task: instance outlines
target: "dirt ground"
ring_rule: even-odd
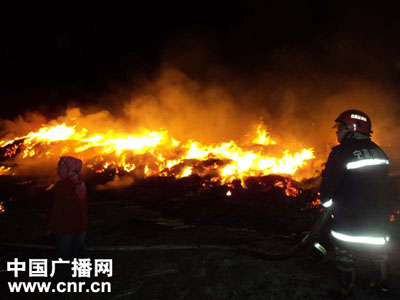
[[[24,271],[19,278],[6,271],[7,263],[17,258],[21,261],[37,258],[53,259],[53,250],[5,246],[6,242],[24,245],[51,245],[51,239],[44,237],[46,206],[31,204],[10,206],[0,217],[0,271],[0,299],[134,299],[159,300],[259,299],[325,299],[329,290],[335,287],[336,280],[334,251],[328,246],[328,253],[321,261],[307,252],[285,260],[270,261],[246,255],[236,250],[238,246],[248,246],[279,253],[291,248],[304,236],[306,228],[310,228],[319,212],[290,211],[286,221],[271,228],[271,221],[260,222],[267,217],[275,222],[285,216],[259,215],[253,223],[244,215],[222,215],[217,209],[228,210],[221,207],[203,210],[188,204],[181,206],[179,200],[164,205],[159,199],[146,206],[141,198],[131,202],[132,193],[124,194],[112,192],[103,194],[93,193],[89,201],[89,225],[86,256],[91,259],[113,259],[113,276],[109,278],[104,275],[97,278],[83,279],[87,284],[96,281],[111,283],[111,293],[73,293],[60,295],[39,293],[10,294],[7,282],[31,280]],[[382,295],[374,293],[362,279],[364,273],[360,273],[353,299],[382,299]],[[391,285],[394,291],[400,287],[400,264],[398,247],[391,252]],[[137,247],[132,249],[106,250],[98,247],[118,247],[122,246]],[[273,213],[284,213],[284,209]],[[394,295],[391,299],[400,299]]]

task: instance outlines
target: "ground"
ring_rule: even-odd
[[[23,272],[19,278],[15,278],[11,272],[5,272],[6,263],[16,258],[27,263],[29,258],[41,258],[54,259],[52,250],[20,247],[24,245],[51,245],[51,239],[44,237],[46,207],[31,204],[9,206],[5,213],[0,215],[1,238],[0,253],[0,289],[1,299],[155,299],[166,300],[171,299],[185,300],[231,299],[326,299],[327,291],[334,287],[336,280],[334,252],[330,249],[324,259],[320,260],[306,252],[285,260],[270,261],[247,255],[236,250],[238,246],[256,247],[271,252],[282,252],[294,246],[305,234],[304,228],[310,226],[318,214],[318,210],[306,211],[278,210],[273,213],[288,213],[289,223],[281,222],[271,229],[271,222],[267,220],[263,223],[259,220],[251,223],[245,214],[232,216],[225,207],[226,215],[221,215],[222,206],[210,206],[205,210],[195,206],[195,202],[186,196],[185,206],[179,199],[165,204],[154,198],[150,205],[144,202],[143,190],[136,186],[136,191],[92,193],[89,197],[89,228],[86,243],[86,256],[92,259],[113,259],[113,276],[109,278],[102,274],[99,278],[80,279],[88,284],[94,281],[111,282],[111,293],[61,294],[11,294],[8,290],[7,282],[28,280],[27,272]],[[376,294],[362,282],[358,282],[355,299],[381,299],[382,295]],[[397,249],[391,256],[392,287],[399,287],[400,277]],[[260,214],[259,219],[273,217],[267,214]],[[295,231],[288,223],[299,224]],[[117,249],[123,246],[137,247]],[[285,216],[280,215],[275,221]],[[13,246],[7,243],[19,244]]]

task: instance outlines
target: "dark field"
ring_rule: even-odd
[[[7,281],[28,281],[28,272],[20,272],[21,277],[15,278],[11,272],[0,272],[0,299],[192,299],[325,299],[329,289],[334,287],[336,278],[334,252],[329,243],[325,244],[329,253],[320,261],[308,250],[286,260],[268,261],[236,251],[239,246],[258,248],[264,251],[281,253],[296,245],[313,225],[320,213],[320,207],[311,205],[316,198],[316,189],[308,188],[316,183],[292,183],[302,191],[297,197],[287,196],[283,188],[274,186],[274,182],[285,179],[278,176],[269,176],[247,179],[247,187],[218,185],[196,176],[181,179],[155,177],[136,182],[133,186],[121,190],[96,191],[95,183],[99,178],[88,179],[88,212],[89,228],[86,244],[86,256],[92,259],[113,258],[113,276],[109,278],[105,276],[80,280],[88,283],[92,281],[111,282],[112,288],[111,293],[64,294],[60,295],[43,294],[9,294]],[[5,210],[0,216],[1,233],[0,270],[6,270],[6,263],[16,258],[27,263],[29,258],[53,258],[51,249],[39,247],[51,245],[51,238],[44,235],[46,215],[52,198],[52,191],[45,191],[38,179],[8,177],[0,177]],[[399,215],[392,224],[392,242],[390,254],[391,280],[392,289],[400,287],[399,233]],[[381,299],[382,295],[374,294],[362,278],[367,275],[361,272],[358,277],[358,288],[355,293],[355,299]],[[392,200],[389,204],[394,211],[399,200],[397,189],[399,178],[392,177]],[[228,190],[232,192],[232,196],[225,195]]]

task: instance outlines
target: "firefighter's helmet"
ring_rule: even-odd
[[[347,110],[339,115],[336,119],[335,122],[340,122],[345,124],[350,132],[358,132],[368,136],[370,136],[372,132],[371,127],[371,121],[368,115],[358,110]]]

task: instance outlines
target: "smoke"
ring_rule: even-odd
[[[96,189],[102,191],[104,190],[119,189],[132,185],[134,181],[134,178],[130,176],[125,176],[121,177],[117,175],[115,175],[112,180],[108,182],[103,185],[98,185],[97,184]]]
[[[287,45],[272,47],[263,55],[256,53],[257,67],[247,51],[241,58],[242,64],[238,70],[223,58],[216,48],[216,41],[209,36],[184,37],[174,37],[165,52],[163,67],[157,82],[148,88],[160,91],[155,98],[162,100],[152,102],[150,112],[156,112],[176,135],[186,137],[190,136],[207,141],[220,141],[224,139],[240,139],[255,121],[262,119],[269,129],[273,138],[290,149],[298,147],[314,147],[316,154],[315,169],[319,169],[329,154],[331,147],[337,144],[335,131],[332,127],[337,116],[342,112],[349,109],[358,109],[368,114],[372,121],[373,132],[372,139],[381,146],[390,157],[392,170],[400,169],[400,116],[400,106],[398,85],[399,71],[395,45],[384,34],[373,39],[356,31],[339,31],[334,35],[303,45]],[[132,102],[129,107],[137,110],[137,102]],[[234,44],[232,48],[245,49],[239,45]]]
[[[303,148],[314,148],[316,158],[309,163],[308,170],[312,169],[317,175],[332,146],[337,144],[335,131],[332,127],[338,114],[347,109],[359,109],[370,115],[373,125],[373,139],[389,154],[396,168],[400,159],[399,142],[395,137],[399,135],[398,103],[393,93],[389,90],[365,80],[348,80],[335,92],[315,89],[315,84],[295,84],[287,86],[277,84],[277,77],[273,78],[267,73],[255,79],[251,87],[228,74],[237,85],[229,86],[216,81],[207,83],[190,78],[188,74],[174,68],[166,67],[160,73],[157,79],[144,85],[140,90],[132,92],[125,101],[113,103],[116,107],[111,111],[99,106],[86,106],[69,108],[55,120],[47,122],[45,117],[38,112],[27,113],[25,117],[18,116],[15,121],[3,120],[1,129],[4,137],[22,136],[28,132],[36,130],[43,124],[53,125],[63,123],[78,122],[80,128],[84,128],[93,135],[109,132],[128,134],[139,134],[149,130],[167,130],[171,137],[184,142],[194,140],[206,144],[234,141],[243,141],[261,120],[267,126],[272,138],[278,142],[277,149],[282,152],[285,150],[298,151]],[[41,175],[54,173],[57,158],[48,159],[43,157],[18,161],[20,174]],[[121,180],[118,176],[98,189],[110,189],[128,185],[133,182],[128,178]],[[314,176],[309,171],[305,176]],[[39,162],[42,168],[36,168]]]
[[[175,36],[167,43],[159,70],[151,80],[135,79],[136,84],[134,89],[125,85],[98,100],[98,105],[75,105],[66,109],[65,113],[49,123],[54,124],[79,120],[79,125],[93,134],[107,131],[128,134],[139,134],[148,130],[167,130],[170,136],[181,141],[195,140],[205,144],[244,140],[247,134],[252,131],[260,120],[266,125],[273,139],[277,141],[281,151],[314,147],[316,158],[309,167],[318,172],[333,146],[337,144],[335,131],[332,127],[337,116],[346,109],[358,109],[368,114],[372,118],[373,138],[389,155],[394,169],[400,168],[400,128],[398,92],[395,79],[398,74],[398,65],[388,43],[383,40],[380,48],[362,36],[343,34],[328,38],[321,38],[318,42],[300,46],[283,45],[269,48],[264,55],[256,52],[257,65],[248,51],[240,58],[243,63],[238,67],[226,58],[218,47],[218,42],[211,35],[190,37]],[[37,111],[17,117],[15,121],[3,120],[1,124],[1,137],[9,138],[22,135],[38,129],[42,124],[48,124],[46,118]],[[111,188],[123,183],[116,177],[110,184],[99,188]],[[32,167],[28,162],[24,164],[27,172],[34,172]],[[230,55],[231,59],[240,55],[233,51]],[[377,61],[376,57],[385,57],[385,59]],[[237,45],[230,41],[232,48]]]
[[[257,120],[257,114],[237,102],[234,97],[223,86],[213,85],[206,85],[189,78],[189,76],[178,70],[170,68],[162,71],[158,79],[144,88],[143,95],[133,99],[124,105],[124,113],[132,124],[155,130],[166,128],[172,136],[180,140],[192,139],[205,143],[215,143],[239,138],[244,135]]]
[[[30,131],[34,130],[38,130],[41,126],[47,122],[46,118],[39,112],[33,112],[27,111],[23,116],[19,115],[13,121],[4,119],[0,119],[0,137],[4,139],[9,139],[26,135]]]
[[[234,34],[224,36],[224,44],[218,42],[218,36],[210,34],[205,36],[200,34],[194,36],[182,35],[171,38],[164,55],[164,66],[177,68],[198,83],[216,88],[230,97],[225,97],[229,105],[240,110],[241,118],[233,120],[229,114],[222,120],[228,124],[239,122],[244,126],[248,125],[247,120],[255,120],[261,117],[270,130],[272,137],[291,148],[295,145],[314,147],[320,162],[326,159],[331,147],[337,144],[335,132],[332,128],[335,118],[342,112],[349,109],[357,109],[365,112],[370,116],[374,133],[372,137],[390,156],[392,169],[400,168],[400,153],[399,149],[400,117],[399,85],[400,73],[398,52],[400,47],[393,37],[395,33],[382,27],[382,23],[376,17],[375,8],[366,13],[369,17],[367,22],[359,15],[349,14],[348,19],[342,20],[342,25],[335,26],[335,31],[325,32],[315,31],[308,41],[289,43],[273,43],[274,37],[265,36],[268,26],[261,30],[259,25],[267,22],[256,14],[238,27]],[[332,21],[336,22],[335,16],[340,17],[343,11],[332,12]],[[237,131],[239,136],[244,131]],[[253,35],[248,38],[249,31]]]

